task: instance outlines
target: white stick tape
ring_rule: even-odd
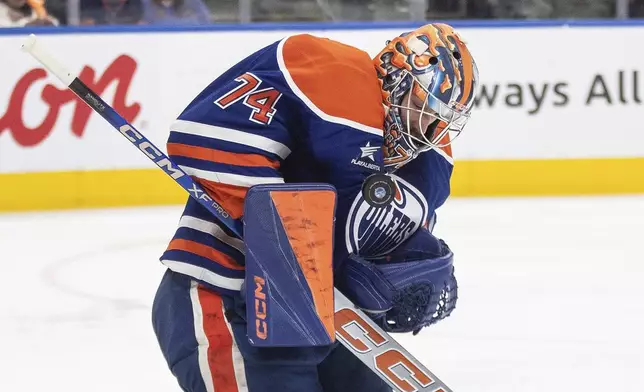
[[[66,85],[69,86],[76,77],[77,76],[70,72],[57,61],[48,53],[43,49],[42,44],[38,42],[37,38],[34,34],[30,34],[26,41],[22,44],[22,50],[27,52],[33,56],[37,60]]]

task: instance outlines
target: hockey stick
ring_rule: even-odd
[[[438,392],[452,392],[449,388],[376,324],[337,289],[334,292],[335,297],[334,305],[335,311],[336,337],[341,343],[397,392],[413,392],[417,391]],[[242,239],[242,222],[234,219],[196,183],[181,169],[130,124],[77,77],[67,70],[44,50],[34,34],[31,34],[21,48],[30,54],[66,85],[75,94],[101,116],[152,161],[174,180],[239,238]]]

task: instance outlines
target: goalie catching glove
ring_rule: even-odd
[[[457,298],[457,283],[454,275],[453,260],[453,253],[445,243],[431,234],[428,230],[421,228],[409,239],[388,255],[376,258],[366,258],[353,255],[345,262],[343,271],[336,277],[338,287],[387,332],[413,332],[417,334],[421,329],[449,316],[455,307]]]

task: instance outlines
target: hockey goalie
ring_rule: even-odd
[[[437,210],[448,197],[452,166],[451,143],[468,122],[479,76],[475,62],[463,39],[447,24],[429,24],[391,39],[373,59],[364,51],[338,42],[305,34],[291,36],[255,52],[217,78],[190,103],[172,125],[167,147],[170,158],[192,177],[234,218],[243,219],[244,239],[237,238],[192,198],[187,203],[176,232],[160,260],[168,268],[158,288],[153,307],[153,326],[164,357],[182,389],[187,392],[301,392],[384,392],[392,389],[334,338],[333,290],[335,286],[387,332],[417,332],[451,314],[457,299],[452,250],[432,233]]]

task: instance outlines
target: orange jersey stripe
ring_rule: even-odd
[[[177,143],[168,143],[167,148],[169,155],[174,155],[205,160],[217,163],[254,167],[270,167],[278,169],[280,165],[279,161],[272,160],[264,156],[256,154],[247,154],[233,153],[220,150],[188,145]]]
[[[244,267],[235,262],[231,257],[217,250],[205,245],[193,241],[181,239],[173,239],[166,250],[180,250],[189,252],[201,256],[228,268],[238,270],[244,270]]]
[[[220,392],[239,392],[235,375],[232,352],[233,338],[226,324],[226,319],[223,313],[223,305],[221,297],[205,288],[200,285],[198,288],[198,294],[199,300],[203,313],[203,329],[209,344],[207,356],[210,370],[215,391]]]
[[[290,36],[284,43],[282,54],[286,68],[296,85],[315,106],[328,115],[349,120],[382,130],[385,115],[382,103],[382,94],[376,71],[369,55],[361,50],[335,41],[306,34]]]
[[[235,219],[240,218],[243,214],[244,201],[248,188],[215,182],[197,178],[195,178],[205,189],[208,194],[215,200]]]
[[[312,293],[317,315],[324,326],[331,339],[335,337],[334,321],[333,280],[332,271],[333,231],[335,196],[332,191],[312,191],[300,192],[271,192],[271,197],[284,227],[287,237]]]

